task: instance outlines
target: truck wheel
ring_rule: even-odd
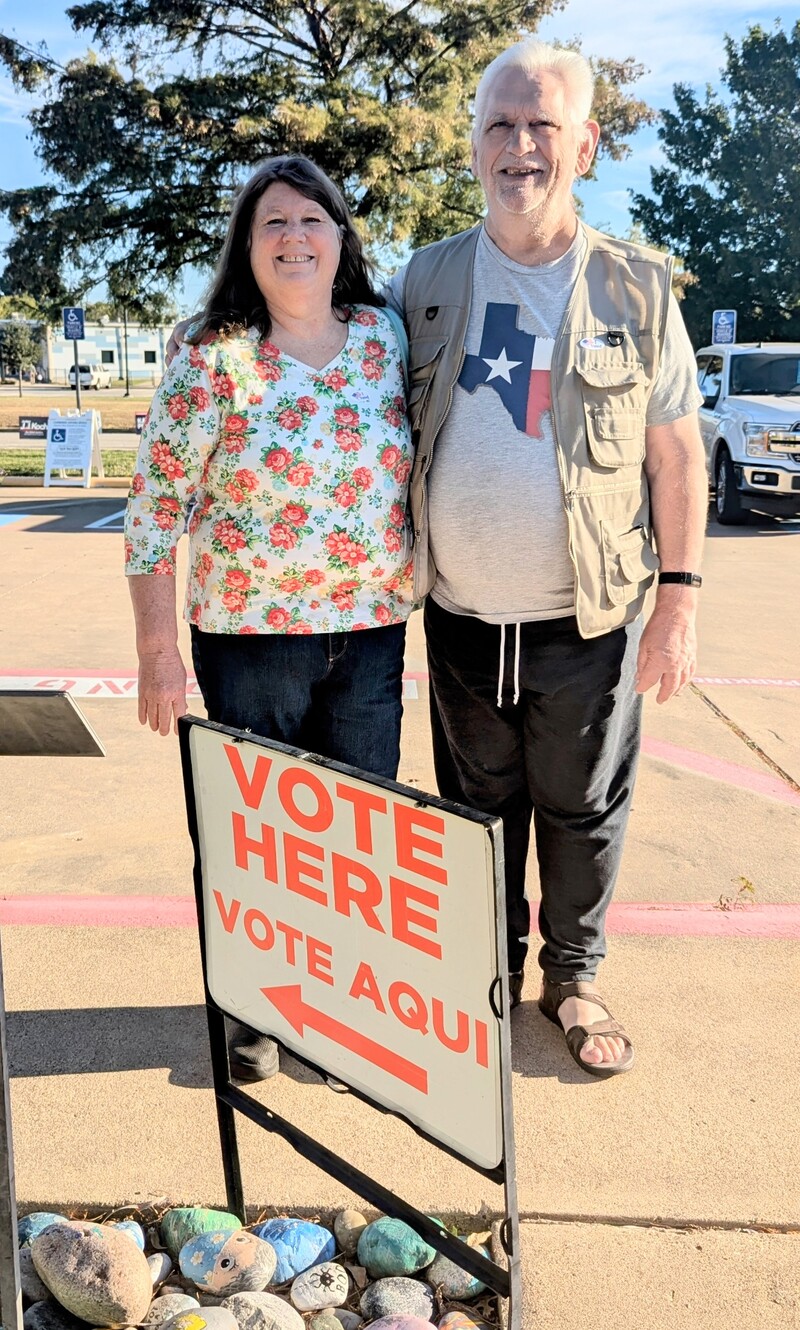
[[[730,455],[725,447],[721,447],[717,455],[715,466],[715,510],[717,521],[724,525],[741,525],[747,520],[747,513],[742,507],[736,484],[734,470]]]

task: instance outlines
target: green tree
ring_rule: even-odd
[[[38,364],[41,359],[41,332],[22,321],[0,324],[0,359],[3,364],[4,373],[12,373],[18,375],[20,396],[22,394],[22,376],[24,372]]]
[[[798,22],[789,34],[777,24],[771,32],[753,25],[739,44],[726,38],[727,63],[721,75],[727,97],[707,88],[702,103],[685,84],[674,86],[676,109],[664,113],[659,133],[668,165],[651,170],[653,198],[634,194],[632,213],[653,243],[666,245],[680,256],[693,279],[684,292],[683,314],[696,345],[709,341],[713,308],[738,309],[738,340],[800,340],[800,26]]]
[[[462,228],[481,215],[481,194],[469,172],[469,105],[482,68],[499,50],[536,25],[556,0],[449,0],[436,4],[396,0],[91,0],[67,11],[76,30],[89,32],[100,49],[55,70],[45,53],[25,51],[13,39],[0,37],[0,54],[19,85],[48,94],[30,118],[38,154],[55,182],[0,195],[15,234],[8,250],[5,280],[57,308],[105,278],[112,303],[158,302],[186,264],[207,267],[218,253],[232,194],[260,158],[285,151],[305,152],[340,183],[374,253],[424,243]],[[595,61],[598,83],[596,113],[605,127],[600,150],[615,158],[627,153],[627,139],[651,112],[627,90],[643,70],[630,59]]]

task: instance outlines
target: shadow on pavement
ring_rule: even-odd
[[[563,1035],[541,1013],[535,1000],[526,1000],[512,1013],[511,1024],[512,1046],[512,1071],[521,1077],[538,1079],[543,1078],[556,1080],[563,1084],[578,1085],[595,1088],[605,1083],[600,1079],[582,1071],[572,1060]]]
[[[777,517],[750,511],[745,514],[746,520],[740,525],[721,525],[716,519],[713,503],[710,508],[706,532],[707,539],[726,538],[744,538],[758,536],[781,536],[800,535],[800,518]]]

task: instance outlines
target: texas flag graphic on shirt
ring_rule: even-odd
[[[541,418],[551,407],[550,371],[554,339],[534,336],[517,328],[518,306],[489,302],[486,306],[479,355],[467,354],[458,381],[461,387],[471,394],[484,385],[497,393],[518,430],[534,438],[542,438]]]

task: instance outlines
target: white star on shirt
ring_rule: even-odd
[[[501,377],[510,384],[511,382],[511,370],[523,363],[508,360],[505,347],[503,347],[501,355],[495,359],[483,357],[484,362],[489,366],[491,371],[488,376],[485,382],[489,382],[496,377]]]

